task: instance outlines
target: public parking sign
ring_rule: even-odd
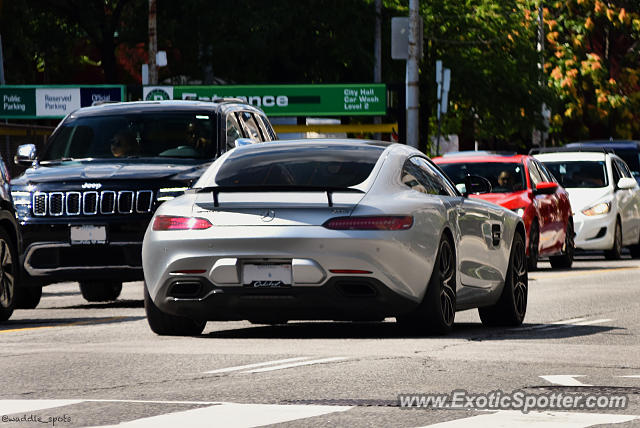
[[[94,105],[99,102],[124,101],[124,85],[93,85],[71,86],[52,86],[30,85],[18,86],[6,85],[0,87],[0,119],[34,119],[61,118],[81,107]]]

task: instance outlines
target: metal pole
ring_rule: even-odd
[[[158,85],[158,77],[156,61],[157,46],[156,15],[156,0],[149,0],[148,34],[149,38],[149,83],[152,85]]]
[[[381,65],[382,50],[381,43],[381,35],[382,19],[381,15],[382,11],[382,0],[375,0],[375,30],[374,53],[374,82],[379,84],[382,80]],[[374,116],[374,124],[381,124],[381,116]],[[374,133],[374,139],[378,140],[382,139],[380,133]]]
[[[418,50],[419,10],[419,0],[409,0],[409,35],[408,58],[406,66],[406,97],[407,131],[407,144],[417,149],[419,140],[419,88],[418,83],[419,79],[418,70],[418,62],[419,54]]]
[[[6,84],[5,80],[4,69],[3,57],[2,42],[2,38],[0,34],[0,85],[4,85]]]
[[[537,49],[539,53],[539,62],[538,66],[539,72],[539,85],[542,87],[544,84],[544,29],[543,6],[543,0],[540,0],[538,10],[538,38]],[[545,135],[547,131],[546,129],[540,129],[540,145],[544,148],[546,145],[546,140]],[[543,102],[541,106],[541,114],[544,116],[547,109],[546,104]]]

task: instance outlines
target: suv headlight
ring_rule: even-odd
[[[30,215],[31,209],[32,197],[32,193],[28,191],[11,191],[11,194],[16,211],[19,217],[26,217]]]
[[[170,188],[160,188],[158,192],[157,199],[160,202],[168,201],[184,194],[185,191],[189,189],[188,187],[174,187]]]
[[[611,206],[611,202],[603,202],[595,205],[589,208],[582,210],[582,213],[587,216],[591,216],[602,215],[607,213],[610,212]]]

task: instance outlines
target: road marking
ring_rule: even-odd
[[[27,413],[47,409],[77,404],[82,402],[85,400],[34,400],[0,400],[0,415],[9,415],[17,413]]]
[[[573,325],[578,326],[584,326],[596,324],[599,324],[614,321],[611,319],[598,319],[594,320],[576,323]]]
[[[252,370],[242,373],[258,373],[276,370],[278,370],[307,365],[320,364],[329,362],[345,360],[349,358],[345,357],[332,357],[330,358],[326,358],[314,360],[304,361],[295,363],[279,365],[274,367],[270,367]]]
[[[203,373],[209,374],[222,373],[247,369],[266,366],[276,364],[285,363],[309,359],[311,357],[295,357],[297,358],[292,358],[277,360],[270,361],[239,366],[230,367],[208,371]]]
[[[615,377],[630,378],[640,378],[640,375],[626,375],[622,376],[617,376]]]
[[[481,415],[430,425],[427,426],[430,428],[471,428],[480,427],[503,428],[519,427],[532,428],[582,428],[594,425],[623,423],[635,420],[639,416],[635,415],[601,414],[595,413],[560,412],[533,412],[523,413],[519,411],[510,410],[508,411],[499,411],[495,413]]]
[[[219,426],[227,428],[247,428],[280,423],[324,415],[330,413],[347,411],[353,407],[347,406],[293,405],[243,404],[233,403],[218,403],[212,406],[139,419],[118,424],[112,427],[139,428],[149,428],[187,426],[191,428],[208,428],[212,426]]]
[[[514,331],[528,331],[532,330],[545,331],[567,328],[605,323],[615,321],[612,319],[599,319],[586,321],[588,318],[575,318],[567,320],[554,322],[546,324],[542,324],[531,326],[521,327],[517,327],[509,330]]]
[[[11,329],[6,329],[0,330],[0,333],[35,330],[52,328],[74,326],[96,324],[103,323],[120,320],[127,318],[132,318],[125,316],[115,316],[117,317],[100,318],[100,319],[81,321],[70,323],[59,324],[42,326],[34,327],[30,327]]]
[[[585,377],[585,375],[547,375],[545,376],[538,376],[541,378],[549,382],[557,385],[566,386],[591,386],[593,385],[583,383],[574,378],[581,377]]]
[[[537,274],[533,275],[529,274],[529,279],[541,280],[542,279],[549,279],[571,277],[590,275],[615,271],[634,270],[640,269],[640,266],[633,266],[629,267],[619,267],[603,269],[593,269],[581,271],[560,272],[556,273],[542,274],[543,275]]]

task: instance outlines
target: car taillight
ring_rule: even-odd
[[[336,230],[406,230],[412,227],[413,221],[413,216],[356,216],[354,217],[339,217],[331,219],[324,223],[325,228]]]
[[[155,231],[178,230],[183,230],[206,229],[210,228],[212,225],[207,219],[194,217],[181,217],[160,215],[155,217],[152,229]]]

